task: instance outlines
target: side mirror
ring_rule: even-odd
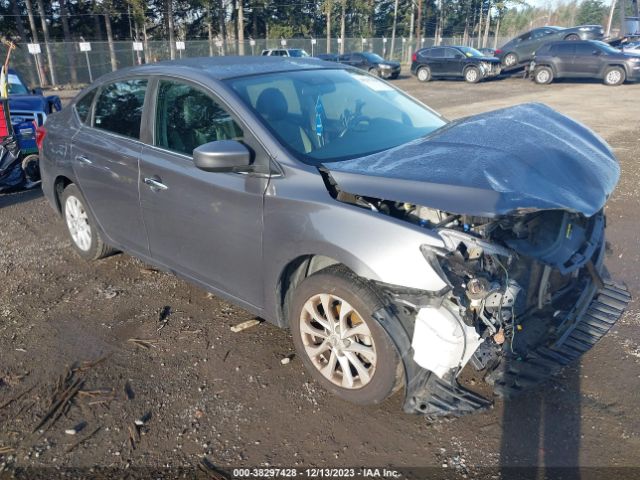
[[[195,166],[203,171],[212,172],[240,172],[249,170],[251,162],[251,156],[249,151],[246,146],[234,140],[221,140],[204,144],[193,150],[193,158]]]
[[[32,93],[35,95],[43,95],[43,89],[39,87],[32,89]]]

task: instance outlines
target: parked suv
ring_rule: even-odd
[[[262,51],[261,56],[272,56],[293,57],[309,57],[309,54],[305,50],[301,49],[289,49],[284,48],[280,49],[266,49]]]
[[[476,83],[481,80],[499,75],[501,69],[500,60],[494,57],[488,56],[472,48],[464,46],[440,46],[420,49],[412,55],[411,73],[424,83],[434,78],[455,77],[461,77],[470,83]]]
[[[558,78],[585,78],[602,79],[606,85],[619,85],[628,80],[640,80],[640,56],[627,54],[601,41],[577,41],[575,42],[554,42],[541,47],[530,64],[531,77],[536,83],[547,84]]]
[[[567,40],[571,41],[580,40],[598,40],[603,38],[604,34],[604,30],[602,26],[598,25],[586,25],[569,28],[564,28],[552,26],[547,26],[531,30],[516,37],[508,42],[495,52],[502,62],[505,68],[512,68],[527,62],[532,58],[537,49],[546,43],[561,40]]]
[[[541,104],[521,105],[451,122],[388,83],[355,68],[312,59],[219,57],[186,59],[122,69],[104,76],[80,93],[67,109],[52,115],[45,126],[42,166],[43,193],[66,225],[73,248],[84,260],[96,260],[120,249],[205,288],[290,331],[300,360],[316,381],[341,398],[359,404],[377,404],[405,385],[404,411],[432,415],[462,414],[488,407],[491,401],[459,383],[459,374],[467,364],[499,394],[512,395],[547,378],[588,350],[621,316],[630,298],[624,286],[611,282],[603,265],[606,244],[604,208],[618,181],[620,169],[611,149],[587,128]]]

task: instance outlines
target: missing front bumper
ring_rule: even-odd
[[[526,358],[503,358],[501,363],[487,378],[497,395],[511,397],[527,389],[540,384],[580,357],[604,336],[623,314],[631,298],[626,286],[605,279],[601,288],[591,295],[591,301],[584,301],[585,307],[576,312],[571,324],[560,338],[529,351]],[[405,311],[390,306],[377,312],[375,316],[394,340],[403,363],[405,372],[405,399],[403,407],[405,412],[435,416],[458,416],[475,412],[492,407],[492,401],[460,385],[455,376],[450,375],[440,378],[415,363],[413,350],[411,346],[412,325]]]

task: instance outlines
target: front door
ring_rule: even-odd
[[[73,168],[80,187],[97,221],[109,240],[115,246],[146,255],[148,254],[148,246],[140,209],[138,186],[138,162],[142,147],[140,140],[140,125],[147,85],[147,79],[129,79],[105,85],[99,92],[92,118],[77,132],[72,141],[72,152]]]
[[[193,279],[232,296],[242,303],[259,308],[263,305],[262,272],[262,209],[263,195],[268,183],[268,175],[205,172],[195,167],[192,158],[192,151],[200,145],[217,140],[235,140],[247,143],[246,134],[240,126],[210,93],[186,82],[162,79],[158,83],[155,105],[155,128],[153,146],[145,146],[141,156],[140,195],[144,220],[148,233],[151,256],[160,263]]]
[[[602,51],[595,45],[588,43],[580,43],[576,45],[576,50],[573,59],[572,68],[573,76],[595,77],[599,74],[603,66],[602,55]]]

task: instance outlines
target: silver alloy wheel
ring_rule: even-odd
[[[368,326],[359,313],[347,302],[338,296],[330,294],[318,294],[308,299],[303,307],[299,324],[302,340],[306,353],[316,368],[332,383],[346,389],[356,389],[361,388],[370,382],[375,372],[376,364],[376,349],[372,334]]]
[[[612,70],[607,73],[606,78],[607,83],[613,85],[619,83],[621,79],[621,74],[619,70]]]
[[[420,68],[418,71],[418,79],[421,81],[426,81],[428,77],[428,73],[426,69],[424,68]]]
[[[515,55],[513,54],[509,54],[505,57],[504,61],[506,66],[510,67],[515,65],[517,61]]]
[[[87,213],[82,202],[76,197],[71,195],[66,199],[65,206],[65,216],[67,225],[72,239],[77,247],[83,251],[88,251],[91,245],[92,234]]]
[[[471,69],[468,69],[465,75],[468,82],[472,83],[476,81],[478,77],[478,71],[473,68],[469,68]]]
[[[543,84],[548,82],[550,78],[549,72],[546,70],[539,70],[536,75],[536,79],[538,82]]]

